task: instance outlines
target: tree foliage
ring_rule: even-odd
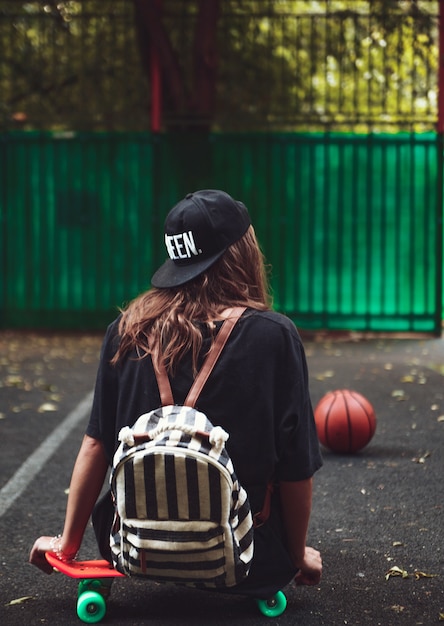
[[[437,0],[84,0],[5,0],[0,10],[0,122],[3,128],[145,130],[150,128],[151,97],[158,99],[160,92],[152,89],[153,68],[160,74],[163,127],[228,131],[261,130],[298,130],[319,129],[344,130],[431,129],[436,121],[438,47]]]

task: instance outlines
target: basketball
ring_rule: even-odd
[[[315,409],[314,414],[317,431],[320,442],[329,450],[340,453],[354,453],[365,447],[371,441],[376,429],[376,417],[371,403],[362,395],[355,391],[344,389],[329,392],[320,400]]]

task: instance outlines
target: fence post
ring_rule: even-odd
[[[152,42],[150,47],[151,85],[151,111],[150,115],[151,121],[151,133],[160,133],[162,121],[162,73],[159,54],[155,46]],[[156,4],[160,12],[161,9],[161,4],[162,0],[157,0]]]
[[[441,337],[442,329],[442,322],[444,310],[443,295],[443,190],[444,179],[443,174],[444,128],[444,0],[439,0],[439,48],[438,71],[438,111],[437,134],[437,188],[436,229],[436,303],[435,334]]]
[[[7,133],[0,134],[0,330],[4,325],[4,317],[6,305],[6,287],[7,251],[6,247],[7,243],[7,236],[6,232],[7,228],[6,218],[7,212],[7,171],[6,154],[7,150],[6,145],[7,141],[6,137]]]

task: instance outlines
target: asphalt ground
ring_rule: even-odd
[[[276,624],[313,626],[360,625],[431,625],[444,620],[443,516],[444,494],[444,340],[424,337],[368,337],[360,335],[303,334],[308,360],[314,406],[329,390],[348,388],[363,394],[373,405],[377,418],[377,431],[368,446],[355,455],[340,455],[324,450],[324,466],[316,475],[309,543],[323,552],[324,575],[319,587],[287,587],[288,609],[281,617],[272,620],[261,616],[250,599],[159,585],[150,582],[119,579],[115,581],[104,624],[128,625],[151,624]],[[102,335],[58,334],[0,331],[0,499],[20,472],[26,477],[0,515],[0,625],[81,624],[75,613],[76,582],[60,574],[45,575],[27,563],[29,551],[36,536],[61,532],[71,470],[88,417],[77,420],[40,469],[38,464],[25,465],[66,420],[92,390]],[[89,528],[79,557],[96,557],[95,541]]]

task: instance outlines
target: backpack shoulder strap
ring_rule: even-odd
[[[195,380],[185,400],[184,405],[194,407],[204,385],[207,380],[229,337],[236,323],[246,309],[246,307],[235,307],[224,311],[224,315],[225,319],[207,356],[204,363]]]
[[[174,399],[172,393],[171,387],[166,369],[164,364],[162,360],[159,364],[158,368],[154,367],[154,371],[156,376],[162,406],[174,405]]]
[[[223,312],[223,316],[225,319],[207,356],[202,367],[197,376],[184,402],[184,406],[194,407],[203,387],[215,365],[236,323],[246,309],[246,307],[234,307]],[[158,369],[154,368],[159,390],[162,406],[173,405],[174,401],[170,383],[168,377],[164,363],[161,362]]]

